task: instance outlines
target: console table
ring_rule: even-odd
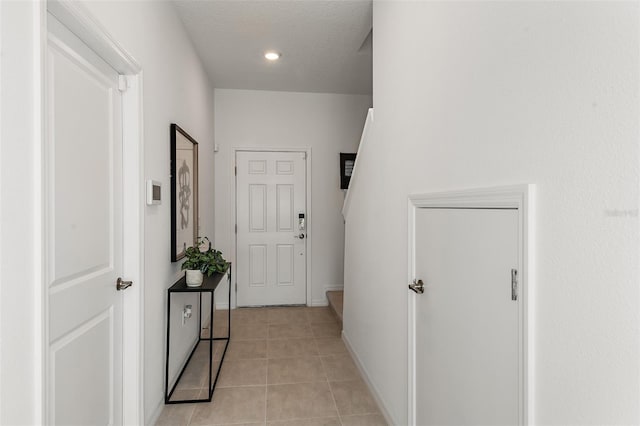
[[[186,280],[184,276],[168,289],[167,318],[166,362],[165,377],[165,404],[170,404],[204,402],[210,402],[215,388],[229,343],[230,338],[231,318],[231,263],[225,273],[214,274],[210,277],[205,276],[202,286],[196,287],[190,287],[186,285]],[[170,325],[171,313],[171,300],[174,293],[199,293],[198,328],[198,338],[186,362],[173,386],[169,390],[169,364],[171,333]],[[171,398],[174,392],[198,347],[203,342],[208,342],[209,346],[208,381],[208,391],[204,398],[177,400]],[[215,304],[214,293],[220,283],[226,275],[229,286],[228,299],[228,322],[227,335],[223,337],[214,337],[214,308]],[[202,293],[210,293],[210,314],[209,337],[202,337]],[[213,368],[213,341],[225,341],[224,350],[215,374],[215,379],[212,380]]]

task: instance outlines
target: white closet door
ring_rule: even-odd
[[[519,358],[519,300],[512,300],[511,271],[518,268],[518,210],[418,208],[415,214],[415,261],[416,277],[424,281],[424,294],[415,294],[415,394],[416,424],[421,426],[434,425],[520,425],[519,408],[520,379]]]
[[[122,293],[116,290],[116,281],[122,271],[122,135],[121,96],[118,90],[118,74],[53,17],[48,17],[49,35],[47,65],[47,189],[46,212],[47,221],[46,274],[49,298],[48,326],[49,340],[47,406],[48,423],[60,425],[117,425],[122,423],[122,304]]]

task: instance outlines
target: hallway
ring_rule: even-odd
[[[340,337],[341,330],[333,313],[327,308],[286,307],[282,308],[249,308],[232,310],[231,340],[215,392],[212,403],[166,405],[156,425],[284,425],[309,426],[386,425],[384,420]],[[187,370],[184,383],[175,391],[178,398],[194,397],[202,391],[200,385],[206,381],[206,371],[197,375]],[[223,336],[226,332],[227,311],[217,311],[214,322],[214,336]],[[218,345],[213,359],[220,359],[222,346]]]
[[[424,380],[422,389],[412,386],[415,358],[432,370],[458,374],[460,362],[442,355],[443,364],[416,355],[416,339],[426,327],[451,338],[452,351],[463,334],[416,316],[415,298],[407,286],[422,279],[428,298],[435,287],[432,269],[416,269],[412,201],[422,196],[458,204],[474,190],[493,194],[478,209],[492,209],[506,200],[526,204],[526,227],[518,229],[518,261],[501,275],[505,301],[523,301],[518,310],[518,425],[583,424],[640,425],[640,143],[640,2],[577,1],[573,2],[322,0],[207,1],[57,0],[0,2],[0,425],[124,424],[129,425],[318,425],[375,424],[416,425],[422,394],[440,397],[453,413],[467,413],[455,391],[445,398],[433,381]],[[166,292],[184,273],[175,258],[179,181],[172,173],[171,124],[179,125],[199,144],[188,206],[194,239],[206,236],[238,272],[237,153],[242,151],[307,152],[307,210],[288,209],[288,246],[301,246],[300,213],[305,218],[306,270],[306,307],[238,309],[232,313],[231,340],[212,403],[164,405],[167,357],[178,367],[201,328],[197,320],[185,321],[185,307],[198,302],[195,295],[169,299]],[[325,307],[327,291],[345,291],[343,326],[338,326]],[[200,395],[208,373],[197,367],[175,395]],[[339,185],[347,169],[339,154],[355,154],[348,194]],[[530,186],[529,196],[502,197],[504,187]],[[181,337],[167,345],[167,324],[183,326]],[[469,335],[481,346],[493,329]],[[266,229],[268,215],[258,216],[254,229]],[[481,385],[475,393],[479,407],[488,393]],[[243,304],[233,298],[216,306],[223,309]],[[244,284],[239,276],[219,293]],[[460,259],[446,271],[467,270]],[[467,312],[455,320],[472,323],[475,317]],[[461,291],[458,301],[478,301]],[[476,351],[457,351],[474,360]],[[91,108],[81,99],[97,97]],[[224,311],[213,322],[222,327]],[[202,366],[211,355],[198,354]],[[121,281],[133,283],[125,292]]]

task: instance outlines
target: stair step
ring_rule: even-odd
[[[344,292],[340,290],[341,291],[327,291],[326,294],[330,307],[338,319],[342,327],[343,313],[343,296]]]

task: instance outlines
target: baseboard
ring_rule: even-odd
[[[157,422],[161,414],[164,407],[164,402],[162,399],[156,406],[151,415],[149,418],[145,419],[145,425],[155,425]]]
[[[372,382],[371,382],[369,374],[354,350],[344,330],[342,332],[342,339],[347,349],[358,369],[371,394],[379,407],[384,418],[388,425],[393,425],[397,424],[393,420],[381,397],[379,392]]]
[[[344,287],[343,285],[337,285],[335,286],[325,286],[324,289],[324,293],[325,295],[327,291],[343,291]]]

